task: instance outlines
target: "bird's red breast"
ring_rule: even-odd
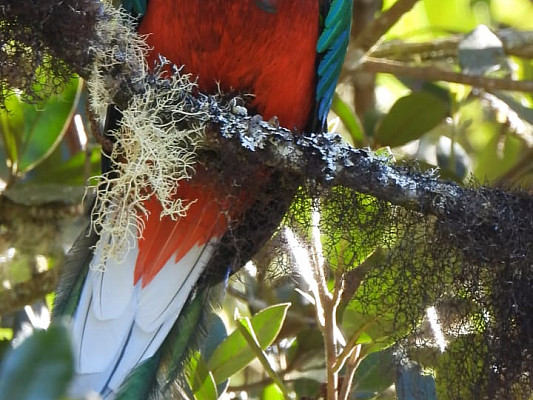
[[[301,131],[309,124],[314,103],[316,48],[319,29],[319,0],[150,0],[148,9],[139,28],[140,33],[148,35],[146,40],[152,49],[148,61],[153,62],[160,53],[175,64],[184,66],[184,71],[197,78],[200,91],[212,94],[218,90],[253,94],[250,111],[258,113],[267,119],[276,116],[284,127]],[[251,201],[241,190],[237,192],[221,182],[206,182],[199,170],[193,182],[181,182],[176,195],[194,201],[185,217],[176,222],[169,217],[159,218],[162,206],[154,199],[145,204],[152,217],[146,219],[143,239],[139,241],[139,254],[135,270],[135,282],[142,280],[143,286],[149,283],[170,257],[174,256],[178,261],[192,246],[205,244],[212,238],[222,236],[227,229],[229,221],[238,217]]]
[[[149,35],[146,42],[153,48],[152,57],[161,54],[177,65],[184,65],[185,71],[198,77],[200,90],[210,93],[216,92],[218,81],[222,90],[253,94],[256,111],[267,119],[277,115],[282,126],[302,131],[307,125],[314,102],[316,46],[319,29],[319,0],[150,0],[149,7],[140,27],[140,33]]]

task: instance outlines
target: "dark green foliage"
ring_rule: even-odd
[[[441,399],[480,399],[484,397],[498,399],[529,399],[533,385],[533,336],[533,304],[531,297],[533,286],[532,217],[533,200],[524,194],[479,187],[465,190],[463,197],[453,205],[453,209],[437,218],[391,206],[384,202],[346,189],[319,190],[320,201],[313,204],[321,211],[322,221],[320,227],[326,260],[332,271],[345,270],[346,304],[343,308],[342,327],[347,336],[363,331],[359,339],[363,353],[370,354],[404,339],[409,357],[435,369]],[[436,306],[449,347],[442,356],[435,352],[428,358],[427,351],[435,347],[432,334],[428,336],[423,329],[428,306]],[[313,203],[305,198],[305,190],[287,218],[287,224],[305,236],[310,228]]]
[[[59,2],[55,0],[19,0],[1,4],[0,9],[0,42],[2,46],[0,50],[0,107],[5,107],[5,100],[11,93],[10,89],[15,88],[21,90],[24,101],[35,102],[44,99],[52,93],[58,92],[71,77],[70,66],[86,65],[88,55],[86,50],[94,39],[94,26],[101,7],[98,3],[88,0],[68,0]],[[61,50],[65,48],[70,48],[69,53]],[[62,58],[54,56],[61,53]]]
[[[65,394],[68,385],[73,375],[73,362],[67,330],[60,325],[53,325],[46,331],[36,331],[31,337],[27,339],[18,347],[10,352],[4,359],[0,369],[0,398],[5,399],[30,400],[56,400]]]
[[[444,101],[438,97],[428,92],[417,92],[398,99],[389,112],[382,120],[377,130],[375,138],[376,142],[383,146],[388,146],[395,147],[403,145],[410,141],[418,139],[423,135],[440,124],[449,112],[449,105]]]

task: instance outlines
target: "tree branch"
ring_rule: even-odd
[[[5,315],[20,309],[28,304],[32,304],[36,301],[43,298],[47,294],[51,292],[56,288],[58,276],[58,268],[52,268],[33,276],[31,280],[16,284],[11,288],[0,291],[0,315]]]
[[[324,188],[341,185],[413,211],[437,217],[442,229],[452,230],[457,222],[461,220],[461,228],[468,227],[470,235],[485,249],[490,245],[502,248],[503,243],[518,232],[526,237],[532,235],[533,225],[530,211],[533,207],[533,198],[523,194],[517,194],[485,188],[465,189],[454,183],[439,180],[432,174],[416,173],[413,169],[391,165],[390,161],[376,156],[368,150],[353,148],[342,141],[340,137],[331,133],[296,135],[288,130],[257,121],[256,117],[237,115],[231,112],[232,108],[224,98],[200,95],[190,88],[177,92],[167,80],[154,75],[143,75],[144,65],[135,66],[124,57],[132,43],[121,43],[121,37],[100,35],[93,38],[91,47],[82,49],[93,54],[113,48],[116,61],[106,70],[100,72],[111,87],[115,88],[115,99],[121,108],[127,108],[134,96],[142,96],[147,87],[154,93],[162,93],[166,100],[175,97],[177,103],[190,107],[189,115],[172,113],[161,115],[161,120],[178,128],[195,123],[199,109],[209,111],[209,128],[206,133],[205,149],[215,149],[218,153],[242,158],[243,163],[258,163]],[[510,83],[497,79],[485,78],[429,69],[422,69],[425,79],[446,79],[488,88],[533,91],[533,82],[527,81]],[[398,73],[406,66],[369,60],[365,67],[375,71]],[[72,46],[57,50],[56,56],[68,58],[68,54],[83,50],[77,47],[87,41],[76,41]],[[82,6],[91,5],[91,1],[79,2],[71,0],[57,3],[57,7],[78,8],[77,12],[83,12]],[[96,19],[96,24],[104,23],[118,17],[101,12]],[[90,61],[85,65],[71,65],[78,72],[89,71]],[[420,77],[420,68],[406,69],[415,76]],[[480,252],[471,256],[483,259],[487,255]],[[35,5],[34,1],[24,0],[17,3]],[[406,7],[416,2],[412,0],[408,2],[399,1]],[[2,19],[10,18],[10,14],[3,10]],[[496,225],[499,229],[488,229],[486,225]],[[37,24],[35,34],[42,35]],[[82,32],[94,31],[84,26]],[[454,235],[459,242],[460,233]],[[90,56],[80,60],[92,60]],[[18,6],[11,6],[12,12]],[[105,42],[106,38],[113,41]]]
[[[466,35],[454,35],[441,39],[436,39],[429,42],[411,43],[398,40],[389,41],[381,43],[370,52],[369,56],[373,58],[390,58],[399,61],[404,61],[411,60],[414,56],[420,60],[427,60],[442,59],[448,57],[458,57],[458,45],[464,39]],[[524,31],[522,32],[511,29],[503,29],[495,32],[496,36],[502,41],[504,50],[507,55],[525,58],[533,58],[533,31]]]
[[[380,39],[403,15],[411,10],[419,0],[399,0],[392,5],[389,9],[385,11],[375,20],[364,29],[355,39],[351,46],[356,49],[360,50],[365,53],[380,40]]]
[[[433,66],[414,66],[395,61],[387,60],[381,60],[371,57],[367,57],[361,65],[361,69],[366,72],[381,73],[387,73],[396,75],[430,81],[445,81],[458,83],[486,89],[490,91],[499,90],[504,90],[526,92],[533,92],[533,81],[527,80],[518,81],[510,79],[502,79],[476,75],[469,75],[457,72],[444,70]]]

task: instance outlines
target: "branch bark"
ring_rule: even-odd
[[[457,57],[458,53],[458,45],[464,39],[465,35],[455,35],[440,39],[436,39],[429,42],[411,43],[397,40],[381,43],[370,52],[369,56],[375,58],[390,58],[399,61],[403,61],[410,60],[415,57],[420,60],[442,59],[448,57]],[[502,29],[495,32],[496,36],[502,41],[505,54],[529,59],[533,57],[533,31],[524,31],[520,32],[512,29]]]
[[[360,50],[365,53],[380,40],[380,39],[402,16],[413,8],[419,0],[400,0],[395,3],[387,10],[382,13],[379,17],[370,24],[360,33],[352,44],[352,47]]]
[[[430,81],[443,81],[459,83],[481,88],[491,91],[498,90],[502,90],[526,92],[533,92],[533,81],[529,80],[524,80],[518,81],[510,79],[502,79],[476,75],[472,75],[446,70],[431,66],[414,66],[399,62],[388,60],[383,60],[369,57],[364,60],[361,66],[362,71],[377,73],[387,73],[405,77],[420,79]]]
[[[5,315],[20,309],[28,304],[32,304],[39,299],[43,298],[47,294],[53,291],[56,287],[59,273],[57,268],[52,268],[36,275],[30,280],[16,284],[12,288],[0,291],[0,315]]]

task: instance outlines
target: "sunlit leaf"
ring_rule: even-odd
[[[8,161],[14,166],[14,171],[18,173],[25,173],[32,169],[54,151],[60,142],[69,125],[81,91],[81,79],[73,78],[61,94],[51,96],[39,104],[31,104],[25,103],[15,94],[9,97],[5,110],[0,110],[0,131]]]
[[[437,0],[424,0],[425,9],[429,20],[434,28],[437,27],[444,31],[467,32],[473,29],[477,24],[469,2],[462,0],[449,0],[445,1]]]
[[[19,155],[21,144],[20,132],[22,132],[24,128],[24,117],[22,104],[14,94],[6,99],[6,110],[0,110],[0,132],[2,139],[6,162],[9,168],[16,172],[18,169]]]
[[[212,375],[207,366],[205,361],[199,352],[195,352],[191,358],[186,368],[186,374],[187,380],[196,400],[216,400],[218,397],[216,385]]]
[[[81,89],[81,84],[79,79],[73,79],[65,88],[61,95],[52,96],[39,105],[23,104],[23,110],[25,123],[22,141],[23,143],[21,154],[20,166],[20,170],[24,172],[33,168],[50,154],[60,142],[69,125],[75,109]]]
[[[274,384],[270,384],[264,388],[261,395],[261,399],[264,400],[285,400],[284,396],[282,392],[278,387],[278,386]]]
[[[249,347],[248,343],[239,331],[235,331],[222,342],[213,353],[208,362],[208,366],[217,384],[224,381],[250,363],[255,357]],[[280,330],[286,315],[287,310],[290,304],[283,303],[266,308],[255,315],[251,319],[251,323],[257,338],[257,340],[263,350],[267,348],[276,338]]]
[[[516,138],[508,135],[504,137],[494,136],[483,150],[478,156],[474,171],[475,175],[480,181],[497,179],[503,175],[516,164],[524,150],[523,142]]]
[[[321,224],[320,229],[323,235],[322,240],[325,254],[328,258],[328,266],[336,271],[339,267],[346,271],[357,267],[369,257],[386,241],[390,244],[394,239],[394,235],[388,224],[386,214],[389,210],[381,206],[374,197],[355,193],[351,190],[341,187],[334,187],[331,194],[326,195],[322,201],[321,208]],[[349,202],[340,199],[351,199],[349,208],[341,207]]]
[[[530,0],[492,0],[488,3],[490,4],[490,9],[494,16],[502,23],[513,26],[520,29],[533,29],[533,18],[528,17],[533,15],[533,5]]]
[[[363,132],[361,124],[356,115],[350,108],[337,94],[335,94],[333,100],[331,108],[339,117],[350,134],[352,140],[354,145],[360,146],[364,143]]]

